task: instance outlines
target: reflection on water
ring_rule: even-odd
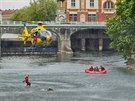
[[[64,56],[66,55],[55,57],[33,56],[22,56],[2,57],[0,64],[0,101],[24,101],[27,97],[27,101],[45,101],[43,100],[50,101],[93,101],[134,101],[135,97],[134,90],[135,92],[135,73],[128,70],[125,68],[127,67],[125,63],[126,62],[118,53],[108,52],[99,52],[101,53],[95,52],[91,52],[89,53],[77,53],[72,56]],[[104,65],[106,69],[110,68],[109,72],[106,74],[87,74],[84,72],[85,68],[91,66],[91,65],[96,66]],[[24,87],[26,86],[22,82],[24,78],[25,74],[29,74],[32,85],[30,88]],[[47,91],[48,88],[51,88],[55,91],[49,92]]]

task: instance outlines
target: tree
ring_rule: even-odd
[[[57,8],[57,3],[53,0],[32,0],[34,1],[30,3],[30,6],[26,7],[23,8],[19,10],[14,14],[13,15],[11,18],[11,20],[15,20],[28,21],[40,21],[38,20],[43,21],[47,20],[45,21],[50,21],[55,20]]]
[[[107,28],[106,32],[108,36],[109,36],[112,41],[110,45],[111,47],[115,49],[119,52],[122,53],[123,57],[126,59],[130,59],[132,54],[135,54],[135,1],[133,0],[117,0],[116,5],[117,9],[116,7],[116,14],[114,18],[107,19]]]

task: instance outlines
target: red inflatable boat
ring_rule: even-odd
[[[93,74],[106,74],[107,72],[107,70],[99,71],[90,71],[89,68],[86,68],[85,71],[86,73]]]

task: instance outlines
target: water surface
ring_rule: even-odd
[[[126,69],[127,67],[125,63],[126,61],[117,53],[110,52],[106,52],[102,53],[95,52],[93,53],[78,53],[72,57],[54,57],[32,56],[18,56],[2,57],[2,59],[0,63],[0,101],[134,101],[135,97],[135,73]],[[104,65],[106,69],[110,69],[108,73],[106,74],[87,74],[83,71],[88,67],[92,65],[97,66]],[[29,74],[32,85],[29,89],[27,86],[26,88],[24,83],[22,83],[26,74]],[[55,91],[46,91],[49,87],[53,89]]]

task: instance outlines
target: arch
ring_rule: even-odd
[[[105,1],[103,5],[103,8],[106,9],[114,9],[115,7],[114,6],[114,2],[110,1]]]
[[[108,50],[109,48],[109,39],[106,35],[105,37],[104,31],[106,30],[102,29],[83,29],[79,30],[71,34],[70,38],[71,40],[71,47],[73,51],[93,51],[97,50],[95,51],[100,51],[100,46],[101,46],[103,50]]]
[[[60,38],[60,36],[56,30],[50,29],[46,29],[52,32],[56,35],[57,35],[58,38]]]

